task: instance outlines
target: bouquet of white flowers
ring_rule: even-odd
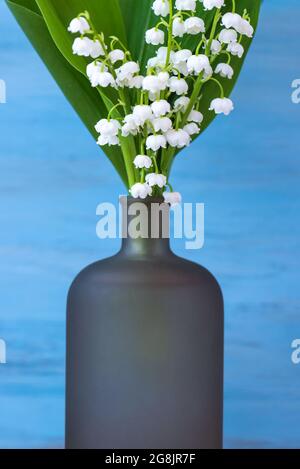
[[[24,3],[35,4],[33,12],[43,20],[56,47],[67,61],[68,68],[73,67],[77,80],[76,88],[81,87],[81,94],[75,97],[67,88],[68,82],[59,83],[90,129],[96,132],[98,143],[108,155],[123,179],[133,197],[142,199],[151,195],[162,196],[171,204],[180,202],[180,193],[174,192],[169,180],[170,169],[177,153],[191,143],[208,125],[216,114],[228,115],[235,108],[229,96],[241,68],[242,62],[253,37],[258,17],[260,0],[182,0],[112,0],[108,3],[101,0],[70,0],[64,3],[53,0],[10,0],[9,4],[17,18],[43,57],[49,55],[49,51],[40,51],[37,35],[32,35],[32,17],[30,29],[24,18]],[[86,108],[90,105],[98,115],[96,120],[92,121],[91,111],[87,117]],[[71,13],[79,6],[87,7],[73,17]],[[57,79],[57,74],[52,65],[51,71]],[[87,82],[91,89],[91,94],[87,90]],[[76,34],[77,38],[71,38],[71,34]]]

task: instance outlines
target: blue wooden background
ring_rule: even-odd
[[[200,262],[216,274],[224,290],[226,311],[225,447],[300,447],[300,399],[300,368],[291,363],[291,340],[300,336],[299,239],[300,232],[299,135],[300,106],[291,103],[291,81],[300,77],[299,42],[300,6],[298,0],[266,0],[263,7],[259,31],[233,96],[237,108],[230,118],[218,118],[198,142],[180,155],[174,169],[173,182],[186,201],[200,201],[206,203],[206,245],[200,252],[185,251],[182,240],[175,243],[175,252]],[[106,200],[114,202],[123,189],[113,170],[77,118],[15,22],[4,3],[0,0],[0,78],[7,82],[7,105],[0,105],[0,257],[0,337],[5,338],[8,348],[8,365],[0,365],[0,447],[63,447],[64,417],[65,300],[68,286],[77,272],[88,263],[116,252],[119,241],[99,241],[95,236],[96,204]]]

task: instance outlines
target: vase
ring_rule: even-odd
[[[113,257],[95,263],[86,268],[76,277],[69,291],[67,311],[67,376],[66,399],[66,447],[70,449],[183,449],[222,448],[223,398],[223,299],[220,287],[211,273],[203,267],[176,256],[170,249],[169,230],[169,206],[162,204],[163,209],[154,217],[151,209],[161,203],[160,199],[150,198],[143,200],[123,198],[123,238],[121,251]],[[137,205],[147,211],[146,228],[141,236],[132,236],[129,229],[137,213],[132,210]]]

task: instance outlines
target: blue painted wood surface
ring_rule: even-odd
[[[206,208],[206,242],[203,250],[185,252],[183,240],[173,244],[176,252],[199,262],[214,272],[223,287],[226,309],[225,443],[227,447],[300,447],[299,414],[300,366],[292,365],[290,342],[300,336],[299,241],[300,230],[299,135],[300,106],[291,103],[291,81],[300,77],[300,64],[298,51],[300,7],[297,0],[269,0],[264,3],[259,31],[233,96],[236,110],[229,118],[218,118],[198,142],[181,154],[174,168],[173,183],[187,201],[205,202]],[[114,201],[123,190],[113,170],[77,118],[4,5],[0,0],[0,77],[7,83],[7,104],[0,106],[0,177],[1,187],[0,210],[0,336],[7,341],[7,365],[0,365],[0,447],[63,447],[64,421],[65,298],[70,282],[81,268],[96,259],[111,255],[118,249],[119,241],[100,241],[95,237],[96,205],[103,201]]]

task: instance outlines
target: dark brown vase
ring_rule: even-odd
[[[215,278],[204,268],[174,255],[169,246],[169,239],[163,237],[161,226],[159,238],[124,239],[121,251],[114,257],[97,262],[83,270],[71,285],[68,300],[67,325],[67,369],[66,448],[133,449],[193,449],[222,448],[223,373],[223,302],[221,290]],[[158,200],[150,198],[145,201],[139,201],[149,207]],[[128,210],[136,201],[128,198]],[[149,214],[149,231],[154,222]]]

